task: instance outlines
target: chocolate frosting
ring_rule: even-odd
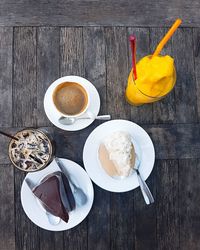
[[[46,176],[41,182],[41,183],[32,190],[33,192],[43,204],[46,208],[47,211],[54,215],[59,217],[66,222],[68,222],[69,217],[68,212],[74,209],[75,209],[75,201],[69,184],[68,180],[62,172],[58,171],[53,173]]]

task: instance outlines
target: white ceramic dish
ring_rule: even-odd
[[[99,146],[102,142],[105,137],[111,134],[116,131],[125,131],[129,133],[135,142],[136,149],[136,153],[140,152],[140,159],[141,161],[139,169],[142,177],[145,181],[150,174],[153,168],[155,159],[155,153],[153,144],[149,136],[143,128],[136,124],[130,121],[124,120],[114,120],[103,123],[95,129],[93,131],[86,140],[83,152],[83,160],[85,168],[90,177],[97,185],[106,190],[113,192],[124,192],[132,190],[139,186],[138,180],[135,172],[125,179],[119,180],[115,179],[108,175],[102,167],[98,158],[98,152]]]
[[[83,190],[87,197],[87,203],[80,207],[76,206],[76,209],[69,213],[69,219],[68,224],[61,220],[61,221],[58,225],[54,225],[50,224],[44,210],[41,207],[38,203],[37,200],[29,188],[24,179],[21,189],[21,198],[22,206],[26,214],[33,223],[42,228],[47,230],[54,231],[61,231],[69,229],[74,227],[83,221],[88,214],[92,206],[94,197],[94,192],[92,183],[88,175],[81,166],[74,162],[66,159],[61,159],[68,172],[77,186]],[[48,167],[40,171],[32,173],[27,174],[26,178],[29,178],[34,184],[38,184],[42,178],[51,173],[59,170],[59,169],[54,160]]]
[[[47,90],[44,97],[44,109],[46,114],[48,118],[55,126],[67,131],[75,131],[83,129],[90,125],[94,120],[92,119],[81,119],[75,122],[74,124],[70,125],[65,125],[61,124],[58,120],[61,116],[60,114],[55,107],[55,106],[52,100],[52,95],[55,88],[56,87],[61,83],[66,82],[76,82],[81,84],[87,91],[89,95],[90,102],[87,111],[92,112],[95,116],[98,115],[100,108],[100,98],[97,90],[93,84],[86,79],[78,76],[65,76],[63,77],[58,79],[51,84]]]

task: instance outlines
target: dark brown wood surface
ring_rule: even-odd
[[[42,26],[46,25],[57,26],[55,25],[64,26],[78,26],[87,25],[96,26],[100,25],[107,26],[148,26],[155,27],[168,26],[178,17],[182,18],[184,22],[184,26],[192,26],[199,27],[200,23],[200,16],[199,14],[200,4],[199,0],[188,1],[186,0],[169,0],[167,1],[163,0],[153,1],[139,0],[141,1],[133,0],[117,0],[119,1],[111,0],[47,0],[40,0],[32,1],[22,0],[18,1],[14,0],[0,0],[0,25],[13,26]]]
[[[95,196],[93,207],[87,218],[79,225],[69,231],[61,232],[49,232],[38,227],[29,220],[22,209],[20,198],[20,190],[25,174],[13,168],[9,160],[7,149],[10,140],[0,135],[0,250],[57,250],[77,250],[81,249],[116,250],[200,250],[200,198],[199,194],[200,190],[200,98],[200,56],[194,57],[195,43],[200,31],[199,28],[180,28],[161,53],[166,54],[171,54],[175,59],[177,71],[177,83],[174,90],[164,99],[156,103],[139,107],[130,106],[124,99],[124,92],[131,65],[130,49],[128,42],[128,35],[134,33],[137,38],[137,59],[152,52],[158,42],[166,31],[166,28],[130,27],[58,27],[54,27],[0,27],[0,129],[12,134],[21,129],[28,126],[43,127],[54,137],[56,143],[58,156],[68,158],[83,166],[82,157],[82,152],[86,138],[102,122],[96,121],[91,125],[83,130],[75,132],[67,132],[54,127],[48,120],[43,109],[43,98],[46,90],[51,83],[60,76],[73,74],[85,77],[93,83],[99,91],[101,99],[101,114],[110,113],[113,119],[127,119],[139,124],[149,133],[155,146],[156,158],[154,169],[147,182],[155,198],[155,203],[149,206],[145,204],[139,188],[129,192],[118,194],[105,191],[94,184]],[[186,24],[196,26],[197,16],[193,15],[191,23],[186,18]],[[118,2],[122,9],[130,7],[130,2],[125,3]],[[106,12],[101,20],[96,13],[96,18],[102,22],[107,23]],[[12,6],[14,1],[2,1],[2,5]],[[45,24],[46,19],[41,16],[37,24]],[[199,3],[195,2],[189,11],[193,13],[193,8],[197,8]],[[36,15],[30,18],[31,23],[36,25]],[[113,16],[114,23],[123,24],[124,18],[120,22]],[[45,5],[47,9],[53,6],[53,1],[48,1],[50,6]],[[86,25],[80,15],[79,24]],[[20,1],[17,6],[26,5],[25,1]],[[64,5],[63,12],[69,2],[59,2]],[[70,1],[71,5],[75,6],[77,2]],[[57,25],[64,24],[59,21],[57,16]],[[127,18],[128,25],[133,19]],[[90,1],[85,1],[84,9]],[[68,17],[74,16],[72,11]],[[94,18],[90,11],[90,19]],[[34,6],[33,11],[40,7]],[[141,25],[148,21],[149,16]],[[118,5],[113,4],[113,10]],[[102,12],[99,8],[99,17]],[[159,20],[157,15],[154,20]],[[93,1],[94,7],[97,1]],[[119,12],[123,17],[123,11]],[[187,3],[183,1],[182,6]],[[63,22],[67,20],[64,16]]]

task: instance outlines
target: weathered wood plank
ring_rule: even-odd
[[[60,37],[61,54],[60,55],[60,72],[61,76],[73,74],[71,75],[77,75],[84,76],[83,61],[83,45],[82,28],[61,28]],[[58,144],[57,152],[62,152],[65,150],[66,154],[63,154],[63,157],[70,159],[82,164],[82,149],[85,139],[81,138],[86,136],[84,130],[82,134],[82,130],[78,133],[70,133],[70,132],[63,134],[63,132],[59,133],[61,137],[59,140],[59,135],[55,136],[58,141],[57,146]],[[75,228],[68,231],[63,232],[63,240],[64,238],[63,247],[65,249],[87,249],[87,218],[82,223]],[[68,135],[74,137],[72,136],[77,136],[81,139],[78,140],[74,139],[69,139]],[[66,142],[62,145],[61,141],[63,138],[64,134]],[[59,146],[64,149],[59,151]],[[63,147],[64,144],[67,147]],[[68,147],[69,151],[66,150]],[[72,149],[74,146],[74,150]]]
[[[61,250],[65,250],[64,247],[63,241],[64,242],[63,232],[55,232],[54,239],[54,249],[56,250],[57,249]]]
[[[87,219],[85,219],[82,223],[76,226],[76,227],[69,230],[63,232],[64,240],[64,245],[63,249],[74,250],[78,249],[83,250],[87,249]]]
[[[192,30],[185,28],[181,28],[176,31],[176,34],[172,38],[172,53],[174,57],[177,71],[177,82],[175,88],[175,93],[176,115],[176,121],[183,123],[195,122],[198,120],[197,113],[196,92],[196,88],[194,68],[193,46],[192,39]]]
[[[200,208],[199,206],[200,202],[200,195],[199,197],[200,189],[200,181],[199,183],[200,175],[200,160],[188,160],[180,160],[179,163],[179,209],[180,231],[180,250],[186,250],[190,249],[194,250],[198,250],[200,245],[200,237],[199,239],[200,231],[200,218],[199,220]]]
[[[0,83],[0,115],[1,113],[0,122],[0,126],[3,127],[11,127],[12,125],[12,55],[13,33],[13,28],[5,27],[1,27],[0,30],[0,76],[1,74]]]
[[[130,107],[126,101],[124,96],[125,92],[126,81],[128,74],[127,42],[127,30],[124,28],[105,28],[106,56],[107,82],[107,110],[109,114],[111,114],[113,119],[118,118],[130,119]],[[133,192],[129,192],[125,194],[117,194],[111,193],[110,210],[110,241],[111,239],[110,246],[111,249],[122,249],[123,244],[124,249],[128,249],[134,246],[134,239],[133,235],[134,229],[134,224],[132,219],[134,211],[134,197]],[[124,238],[129,240],[124,240]]]
[[[11,163],[9,159],[8,152],[8,147],[11,139],[4,136],[0,134],[0,164],[9,164]],[[19,130],[22,128],[6,128],[4,127],[0,129],[1,130],[10,134],[13,135]]]
[[[105,45],[104,32],[103,28],[97,27],[92,27],[88,28],[83,28],[83,32],[84,52],[84,60],[85,76],[88,80],[92,82],[97,89],[99,93],[101,101],[101,105],[100,112],[106,112],[106,70],[105,59],[106,61],[105,54]]]
[[[113,250],[130,249],[134,249],[135,240],[134,223],[134,196],[133,191],[129,191],[131,192],[121,193],[122,194],[116,193],[117,194],[113,193],[111,195],[111,205],[110,209],[111,221],[110,229],[111,239],[111,245],[109,249]]]
[[[119,118],[123,119],[124,118],[130,118],[130,105],[126,102],[125,97],[125,91],[126,83],[128,75],[128,71],[127,48],[127,33],[125,28],[121,27],[105,28],[106,55],[107,85],[107,105],[108,105],[107,109],[109,114],[111,114],[113,119]]]
[[[109,249],[110,247],[110,197],[110,193],[104,190],[103,190],[94,184],[93,183],[94,189],[94,202],[91,210],[88,216],[88,245],[87,249],[91,250],[95,249],[99,250],[104,249]]]
[[[200,143],[199,139],[200,135],[200,124],[178,124],[176,125],[159,125],[147,126],[143,126],[151,137],[154,144],[157,159],[172,159],[199,158],[200,150]]]
[[[153,141],[156,152],[156,159],[176,159],[199,158],[200,152],[200,144],[199,140],[200,132],[200,124],[164,124],[162,125],[144,125],[142,126],[149,134]],[[84,145],[85,141],[94,128],[98,125],[98,122],[95,122],[87,128],[83,130],[78,133],[67,132],[63,133],[63,131],[53,127],[53,135],[56,145],[56,153],[58,157],[65,157],[80,163],[82,163],[82,152]],[[9,139],[0,135],[0,149],[1,153],[0,156],[0,160],[1,164],[8,164],[9,162],[7,147]],[[22,128],[14,128],[12,129],[6,129],[5,132],[14,133]],[[52,130],[50,127],[45,129]]]
[[[134,216],[135,238],[135,249],[138,250],[149,250],[156,249],[157,240],[156,235],[156,204],[157,200],[156,193],[156,170],[157,166],[155,166],[153,171],[147,181],[147,184],[152,193],[153,196],[156,202],[152,204],[147,206],[142,195],[141,191],[139,187],[135,190],[134,191],[134,196],[135,194],[134,201],[135,206],[134,209]]]
[[[148,207],[146,206],[140,190],[139,188],[134,191],[134,213],[133,217],[134,225],[135,244],[135,249],[139,250],[146,249],[144,250],[151,249],[155,249],[156,243],[156,231],[155,208],[155,204],[153,204]],[[150,44],[149,35],[149,29],[145,28],[128,28],[128,35],[133,34],[136,36],[137,42],[137,61],[141,59],[144,56],[149,54],[150,52],[149,48]],[[153,119],[152,104],[142,106],[138,107],[131,107],[131,121],[144,124],[152,123]],[[150,182],[148,179],[148,184],[153,194],[155,199],[155,192],[153,180],[154,175],[150,177]],[[131,68],[131,53],[129,48],[129,64]]]
[[[155,3],[152,1],[147,1],[143,0],[139,1],[126,1],[122,0],[116,1],[112,0],[106,1],[107,0],[97,1],[88,0],[80,1],[82,0],[75,1],[71,0],[65,1],[62,0],[58,1],[37,1],[36,3],[31,1],[17,1],[11,0],[7,1],[3,0],[0,6],[0,25],[18,26],[22,26],[26,25],[31,26],[57,25],[64,26],[100,25],[107,26],[119,25],[132,26],[130,25],[139,26],[161,26],[165,25],[169,26],[174,21],[175,17],[181,17],[184,21],[184,26],[199,26],[200,20],[199,14],[200,4],[198,0],[193,1],[192,5],[187,0],[177,1],[168,1],[160,0]]]
[[[149,36],[150,36],[148,28],[133,28],[129,27],[128,30],[128,35],[133,34],[136,36],[136,52],[137,62],[143,57],[149,54],[150,54],[150,43]],[[131,106],[131,119],[133,122],[145,124],[153,123],[153,119],[152,104],[147,104],[138,107],[134,106]],[[129,47],[128,53],[129,59],[129,69],[133,68],[132,67],[132,63],[131,56],[130,44]]]
[[[64,134],[62,130],[55,128],[54,129],[54,139],[56,147],[56,155],[59,157],[63,157],[74,161],[82,164],[82,154],[84,145],[86,140],[88,136],[96,126],[98,122],[94,122],[93,124],[83,130],[82,130],[77,133],[65,131]]]
[[[17,127],[18,126],[36,126],[36,121],[35,113],[37,106],[37,95],[36,72],[36,28],[30,27],[26,28],[23,27],[19,28],[14,28],[14,57],[13,88],[13,125]]]
[[[179,182],[178,177],[178,160],[163,160],[157,162],[157,170],[156,168],[157,173],[156,184],[155,182],[157,193],[156,198],[157,220],[157,246],[159,250],[165,250],[166,248],[172,250],[183,249],[179,247],[179,207],[178,198],[179,194],[178,185]]]
[[[39,244],[40,243],[39,238],[39,228],[29,220],[22,208],[20,195],[22,183],[25,177],[25,173],[17,169],[15,169],[15,205],[15,230],[16,246],[16,250],[27,250],[40,249]]]
[[[89,28],[83,28],[84,55],[85,77],[93,83],[97,89],[100,95],[101,101],[101,105],[100,112],[103,114],[107,113],[106,98],[106,76],[105,53],[105,41],[104,37],[103,28],[97,27],[91,27]],[[88,217],[88,249],[95,249],[99,250],[104,249],[109,249],[110,245],[110,193],[105,191],[94,185],[95,193],[95,197],[93,207]]]
[[[1,247],[0,245],[1,250],[15,250],[15,218],[14,213],[15,215],[14,204],[14,171],[11,165],[0,165],[0,174],[1,178],[0,185],[0,216],[1,220],[0,221],[0,235]]]
[[[40,245],[39,243],[40,248],[38,249],[43,250],[52,250],[57,249],[62,250],[63,244],[63,239],[62,237],[60,242],[59,240],[59,244],[55,247],[55,235],[58,233],[56,232],[49,231],[39,228],[38,227],[38,232],[40,240],[39,239]],[[59,232],[58,234],[60,234]],[[61,233],[62,235],[62,232]],[[59,248],[56,248],[57,247]]]
[[[199,122],[200,120],[200,52],[199,50],[199,55],[196,57],[194,57],[195,67],[195,71],[196,85],[196,89],[197,103],[198,119]],[[197,45],[197,39],[200,39],[200,29],[196,28],[197,29],[193,29],[193,49],[195,52]]]
[[[153,103],[153,120],[155,124],[160,123],[173,123],[175,118],[175,94],[174,89],[172,92],[168,94],[165,98],[157,102]],[[167,29],[155,28],[151,28],[150,31],[150,42],[151,40],[150,48],[152,54],[157,45],[168,30]],[[171,40],[170,40],[163,49],[161,53],[163,55],[169,55],[173,57],[173,55],[171,49]]]
[[[84,62],[83,55],[83,45],[82,28],[61,28],[60,37],[60,74],[61,76],[70,75],[74,75],[83,76],[83,60]]]
[[[44,111],[43,102],[44,96],[47,89],[53,81],[59,78],[59,56],[60,52],[59,50],[60,32],[59,28],[49,27],[41,27],[37,29],[37,126],[47,126],[52,125],[46,116]]]

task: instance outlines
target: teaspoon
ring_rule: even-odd
[[[144,199],[147,205],[152,204],[150,203],[154,203],[154,199],[152,194],[149,188],[144,180],[141,176],[140,171],[139,173],[139,169],[141,162],[138,158],[137,154],[136,157],[136,163],[134,168],[132,172],[132,173],[136,172],[140,188]],[[111,176],[115,179],[121,180],[126,178],[127,177],[121,176]]]
[[[84,117],[61,117],[59,118],[59,122],[64,125],[70,125],[74,124],[77,120],[88,119],[92,119],[96,120],[94,119],[101,120],[110,120],[111,118],[111,116],[109,115],[99,115],[101,116],[88,117],[90,116]]]

